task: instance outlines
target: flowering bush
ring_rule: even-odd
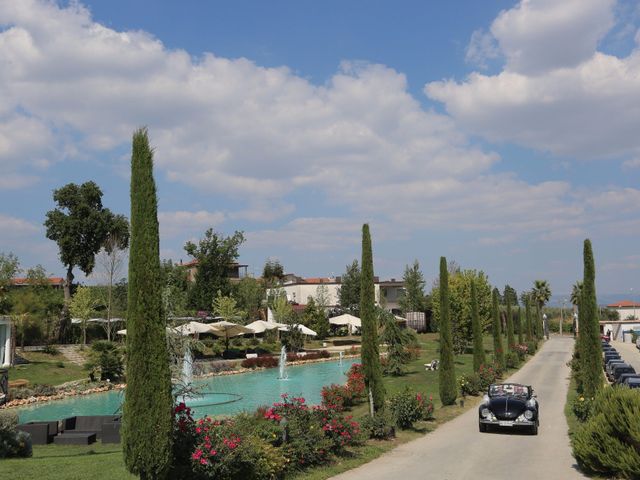
[[[274,368],[278,366],[278,358],[268,355],[266,356],[261,356],[253,358],[247,358],[240,363],[243,368],[249,368],[253,369],[258,368]]]
[[[316,412],[320,415],[322,424],[322,430],[332,443],[332,449],[333,453],[342,453],[346,447],[361,443],[360,430],[360,425],[354,421],[352,416],[343,417],[334,410],[328,409],[317,409]]]
[[[528,346],[525,344],[518,344],[516,345],[515,345],[514,349],[518,356],[521,361],[524,360],[529,352]]]
[[[304,355],[301,355],[297,353],[287,353],[287,361],[312,360],[330,358],[330,353],[326,350],[321,350],[316,352],[309,352]]]
[[[470,395],[476,396],[481,389],[481,381],[479,375],[472,373],[470,374],[466,374],[458,377],[458,384],[460,392],[463,396]]]
[[[574,399],[572,407],[574,413],[577,419],[581,422],[586,422],[590,417],[593,406],[593,399],[580,395]]]
[[[433,415],[433,401],[431,396],[427,401],[425,396],[419,392],[414,392],[407,386],[403,391],[392,396],[390,400],[390,408],[391,414],[397,426],[403,429],[411,428],[416,421],[430,419]]]
[[[394,421],[386,408],[382,410],[378,411],[372,416],[368,415],[364,417],[361,427],[363,431],[367,432],[370,438],[381,440],[389,439],[395,437],[395,428]]]
[[[196,426],[192,414],[191,409],[182,402],[175,406],[173,412],[173,448],[172,452],[173,458],[171,465],[170,477],[178,479],[185,478],[189,478],[191,471],[191,454],[194,450],[196,442]]]
[[[517,352],[511,351],[510,351],[506,353],[505,358],[505,364],[507,368],[515,368],[519,365],[520,361],[520,358]]]
[[[491,384],[494,383],[498,376],[494,366],[492,365],[484,365],[484,364],[479,367],[478,375],[480,382],[480,391],[486,391]]]
[[[348,385],[342,385],[332,384],[332,385],[323,387],[321,392],[322,400],[322,405],[330,409],[338,411],[342,411],[344,407],[352,404],[352,397],[351,392],[347,386]]]
[[[352,364],[347,374],[347,382],[346,384],[351,396],[353,402],[362,401],[366,395],[365,378],[362,364]]]

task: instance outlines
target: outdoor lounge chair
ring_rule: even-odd
[[[107,415],[99,416],[95,416],[80,416],[70,417],[63,420],[63,434],[78,433],[96,433],[96,438],[100,439],[102,436],[103,428],[103,424],[119,421],[120,415]]]
[[[36,445],[45,445],[51,443],[56,435],[58,434],[58,424],[57,420],[52,422],[30,422],[17,425],[16,429],[30,434],[32,443]]]

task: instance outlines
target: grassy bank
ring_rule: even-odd
[[[19,355],[31,363],[14,366],[9,369],[9,376],[10,380],[24,379],[29,381],[30,385],[37,384],[58,385],[70,381],[88,378],[87,371],[81,366],[68,361],[62,354],[51,355],[40,352],[22,352],[18,351]]]

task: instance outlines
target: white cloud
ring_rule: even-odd
[[[482,69],[486,69],[488,66],[487,64],[489,60],[494,60],[500,56],[500,51],[497,45],[495,37],[489,33],[482,30],[481,28],[473,32],[469,43],[466,50],[465,61]]]
[[[21,238],[37,232],[41,229],[30,222],[23,219],[7,215],[0,213],[0,230],[2,233],[3,239],[12,238]]]
[[[188,211],[158,212],[159,227],[161,235],[169,237],[180,235],[187,236],[195,231],[200,232],[209,228],[215,228],[226,219],[224,212],[211,212],[200,210],[194,212]]]
[[[597,43],[613,25],[613,1],[574,0],[559,2],[552,0],[524,0],[513,9],[502,12],[493,23],[491,30],[507,60],[505,68],[496,75],[471,74],[462,82],[447,80],[432,82],[425,86],[425,92],[430,98],[443,102],[448,112],[467,130],[497,142],[511,142],[539,150],[582,158],[591,158],[636,155],[640,148],[640,139],[634,126],[640,122],[640,110],[632,106],[640,102],[640,51],[636,48],[627,57],[621,58],[597,51]]]

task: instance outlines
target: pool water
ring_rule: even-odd
[[[255,410],[259,406],[268,405],[280,400],[280,395],[284,393],[305,398],[308,404],[319,404],[321,400],[321,390],[323,386],[335,383],[342,384],[346,382],[346,373],[353,363],[360,362],[356,359],[346,359],[341,362],[334,361],[287,367],[288,379],[284,380],[278,379],[278,369],[268,369],[242,374],[212,377],[194,381],[194,387],[203,395],[187,400],[187,404],[192,407],[195,417],[226,415]],[[109,392],[80,396],[24,407],[18,409],[20,423],[32,421],[57,420],[78,415],[108,415],[119,413],[124,399],[124,391],[109,391]]]

